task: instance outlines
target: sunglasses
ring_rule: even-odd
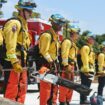
[[[24,10],[30,13],[32,13],[32,10],[26,9]]]
[[[58,24],[56,25],[63,26],[65,23],[66,22],[58,21],[54,23]]]

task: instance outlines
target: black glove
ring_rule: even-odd
[[[53,73],[56,69],[56,65],[55,62],[50,62],[49,65],[50,66],[49,68]]]

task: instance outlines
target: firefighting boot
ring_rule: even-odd
[[[69,102],[66,102],[66,105],[70,105]]]
[[[86,100],[85,101],[80,103],[80,105],[90,105],[91,104],[90,101]]]
[[[65,102],[60,102],[60,104],[58,105],[65,105]]]

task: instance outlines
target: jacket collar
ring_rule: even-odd
[[[26,25],[27,23],[27,22],[22,16],[18,15],[18,18],[21,20],[22,24]]]
[[[52,29],[54,28],[50,28],[49,30],[53,36],[53,40],[56,40],[54,41],[58,40],[58,34]]]

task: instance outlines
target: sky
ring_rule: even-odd
[[[45,20],[48,20],[51,15],[54,14],[58,13],[60,14],[69,20],[74,22],[79,25],[79,26],[81,29],[81,31],[89,30],[92,31],[93,34],[101,34],[105,33],[105,0],[35,0],[35,1],[37,5],[37,9],[36,7],[35,11],[40,13],[41,14],[41,18]],[[12,16],[12,12],[15,11],[14,6],[16,3],[17,5],[18,0],[8,0],[8,2],[7,3],[3,5],[2,11],[4,12],[4,18],[10,18]]]

